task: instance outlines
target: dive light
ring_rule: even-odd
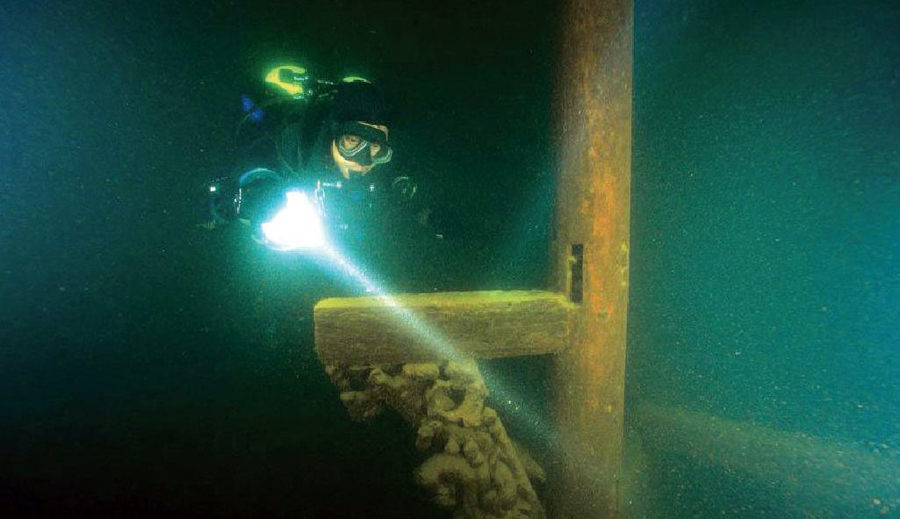
[[[315,205],[304,192],[297,190],[289,190],[284,193],[285,203],[270,220],[261,224],[262,235],[265,245],[275,250],[284,251],[308,251],[322,249],[326,244],[325,231],[321,216]]]

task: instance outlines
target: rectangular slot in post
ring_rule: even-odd
[[[574,303],[581,303],[583,299],[583,244],[573,244],[571,248],[570,271],[570,278],[571,282],[570,291],[570,301]]]

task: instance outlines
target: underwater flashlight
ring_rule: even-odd
[[[292,190],[285,192],[286,201],[285,205],[279,209],[273,218],[260,226],[267,246],[274,249],[284,251],[310,250],[321,249],[326,245],[325,234],[322,220],[316,208],[304,192]]]

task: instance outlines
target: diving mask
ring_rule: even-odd
[[[378,128],[358,122],[345,122],[337,125],[334,131],[336,148],[343,158],[363,166],[367,166],[371,164],[383,164],[389,162],[392,156],[392,149],[387,142],[387,134]]]

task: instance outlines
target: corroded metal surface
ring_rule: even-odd
[[[581,277],[581,303],[573,315],[572,346],[557,357],[555,383],[560,455],[556,468],[552,517],[605,518],[618,516],[617,502],[623,431],[629,238],[632,100],[633,5],[631,0],[567,0],[560,15],[554,122],[558,183],[556,216],[558,228],[551,248],[555,265],[552,274],[552,287],[564,293],[572,293],[572,246],[582,244],[583,266]]]

